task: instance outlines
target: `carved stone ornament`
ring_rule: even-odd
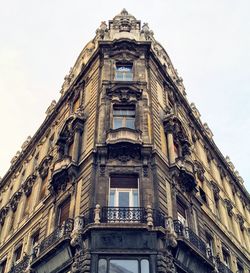
[[[141,33],[143,36],[144,34],[145,40],[151,40],[154,34],[152,30],[149,29],[148,23],[144,23],[142,26]]]
[[[3,225],[6,217],[9,210],[9,208],[10,207],[7,206],[3,207],[0,211],[0,225]]]
[[[220,189],[218,185],[213,181],[211,181],[212,187],[213,192],[215,201],[218,201],[220,197],[219,192],[220,194]]]
[[[97,36],[102,40],[106,37],[107,37],[109,32],[108,27],[105,21],[103,21],[100,26],[96,31]]]
[[[157,257],[157,272],[162,273],[176,273],[176,269],[174,263],[174,258],[170,250],[166,249],[168,250],[164,253],[162,252],[158,252]]]
[[[232,218],[233,214],[233,206],[230,200],[226,199],[224,200],[227,210],[227,211],[230,217],[231,216]]]
[[[209,138],[212,138],[213,136],[213,134],[207,123],[204,123],[203,126],[205,130],[205,131]]]
[[[116,15],[110,23],[112,28],[119,31],[120,32],[130,32],[131,30],[135,30],[140,28],[140,24],[139,21],[137,21],[135,17],[129,14],[126,9],[123,9],[120,14]]]
[[[235,167],[231,161],[229,156],[226,156],[225,158],[228,165],[231,170],[234,171],[235,169]]]
[[[181,122],[173,113],[170,113],[166,115],[163,121],[165,133],[172,133],[175,141],[179,146],[181,150],[181,156],[184,157],[189,156],[191,153],[191,148],[190,150],[191,145],[188,138],[187,134],[184,129]]]
[[[45,157],[40,164],[38,168],[38,172],[42,179],[45,179],[47,177],[49,170],[49,168],[51,164],[53,157],[50,155],[49,155]]]
[[[50,105],[47,109],[46,112],[45,112],[47,116],[51,114],[54,110],[56,105],[56,100],[52,100],[51,104]]]
[[[114,102],[120,102],[122,103],[127,102],[125,103],[132,102],[136,102],[141,99],[142,95],[142,87],[138,85],[139,86],[134,87],[123,85],[119,85],[121,86],[112,86],[111,88],[107,88],[107,91],[106,91],[109,98]]]
[[[22,193],[23,192],[19,191],[15,193],[14,193],[10,200],[10,206],[13,211],[16,211],[17,207],[21,197]]]
[[[205,177],[204,175],[205,171],[201,163],[197,161],[194,162],[195,166],[195,171],[199,180],[202,182],[204,181]]]
[[[197,120],[199,120],[201,116],[200,113],[194,103],[191,103],[190,106],[192,110],[192,112]]]
[[[11,165],[15,164],[15,163],[21,154],[20,150],[19,152],[18,150],[16,154],[11,160]]]
[[[22,188],[26,196],[29,196],[32,190],[32,188],[37,176],[33,174],[28,177],[27,178],[22,185]]]
[[[28,136],[24,143],[23,143],[21,147],[23,151],[24,150],[25,150],[28,146],[31,140],[31,136]]]
[[[240,214],[237,214],[238,222],[239,220],[240,229],[243,231],[245,229],[244,222],[245,222],[243,218]]]
[[[109,145],[108,150],[108,158],[111,159],[116,159],[124,163],[125,163],[131,160],[140,160],[141,156],[141,150],[139,145],[132,144],[128,143],[120,143],[117,145]]]

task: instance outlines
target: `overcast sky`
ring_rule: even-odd
[[[150,0],[128,0],[124,1],[110,0],[103,1],[65,0],[13,0],[5,1],[1,0],[0,19],[0,122],[1,126],[0,143],[0,176],[4,176],[10,165],[10,161],[27,137],[34,134],[44,119],[46,110],[50,103],[54,99],[58,100],[60,96],[59,92],[65,76],[87,42],[94,37],[95,33],[101,21],[110,20],[124,8],[143,22],[148,22],[150,27],[154,31],[156,39],[163,45],[184,81],[189,102],[194,102],[201,113],[203,122],[207,122],[213,133],[215,142],[225,156],[229,155],[236,168],[245,181],[246,188],[250,191],[250,175],[249,171],[250,147],[248,141],[250,137],[250,25],[249,13],[250,7],[250,1],[216,0],[203,1],[199,0]]]

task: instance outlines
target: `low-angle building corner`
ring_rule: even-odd
[[[195,105],[188,102],[182,79],[178,74],[164,48],[155,38],[147,23],[143,24],[124,9],[108,23],[102,22],[94,37],[83,49],[63,83],[59,100],[52,102],[46,112],[46,118],[35,134],[24,142],[21,149],[12,160],[10,168],[0,182],[0,273],[68,273],[207,273],[211,272],[230,273],[250,273],[250,197],[244,186],[241,178],[228,157],[224,157],[214,142],[212,133],[207,124],[201,121],[200,114]]]

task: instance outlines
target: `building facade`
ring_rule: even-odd
[[[0,273],[30,272],[45,273],[77,272],[82,273],[201,273],[218,272],[250,273],[250,197],[243,184],[242,180],[228,157],[224,158],[214,142],[209,127],[201,122],[200,115],[194,104],[188,104],[184,86],[167,53],[155,39],[152,30],[124,10],[107,23],[102,22],[93,39],[84,48],[63,84],[59,101],[53,101],[46,112],[46,118],[34,136],[27,139],[11,162],[11,167],[0,182]]]

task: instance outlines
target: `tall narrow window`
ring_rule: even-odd
[[[184,227],[188,226],[187,217],[187,212],[185,206],[179,201],[177,201],[177,217],[178,219]]]
[[[70,202],[70,198],[68,198],[59,206],[58,215],[58,226],[61,226],[63,223],[64,222],[69,218]]]
[[[139,205],[138,190],[138,178],[135,176],[122,176],[118,175],[120,176],[112,176],[110,179],[110,191],[109,202],[109,206],[114,207],[138,207]]]
[[[39,230],[37,231],[31,236],[30,251],[32,254],[34,247],[38,244],[39,238]]]
[[[7,260],[5,259],[2,263],[1,261],[0,268],[0,273],[5,273],[6,272],[6,268]]]
[[[230,257],[229,252],[225,249],[223,247],[222,251],[223,257],[223,261],[225,265],[229,268],[230,268]]]
[[[244,270],[242,262],[238,261],[237,262],[237,270],[238,268],[237,273],[244,273]]]
[[[207,257],[209,258],[213,256],[214,254],[214,245],[213,238],[210,234],[206,232],[205,236],[206,240],[207,253]]]
[[[14,255],[13,259],[14,258],[13,260],[14,264],[18,263],[20,261],[22,252],[22,247],[24,246],[20,245],[20,246],[15,250]]]
[[[115,76],[115,80],[120,81],[132,81],[133,79],[132,64],[117,64],[116,67]]]
[[[124,127],[127,128],[135,129],[135,106],[133,105],[127,105],[129,106],[123,105],[115,105],[113,109],[113,129],[116,129]]]

